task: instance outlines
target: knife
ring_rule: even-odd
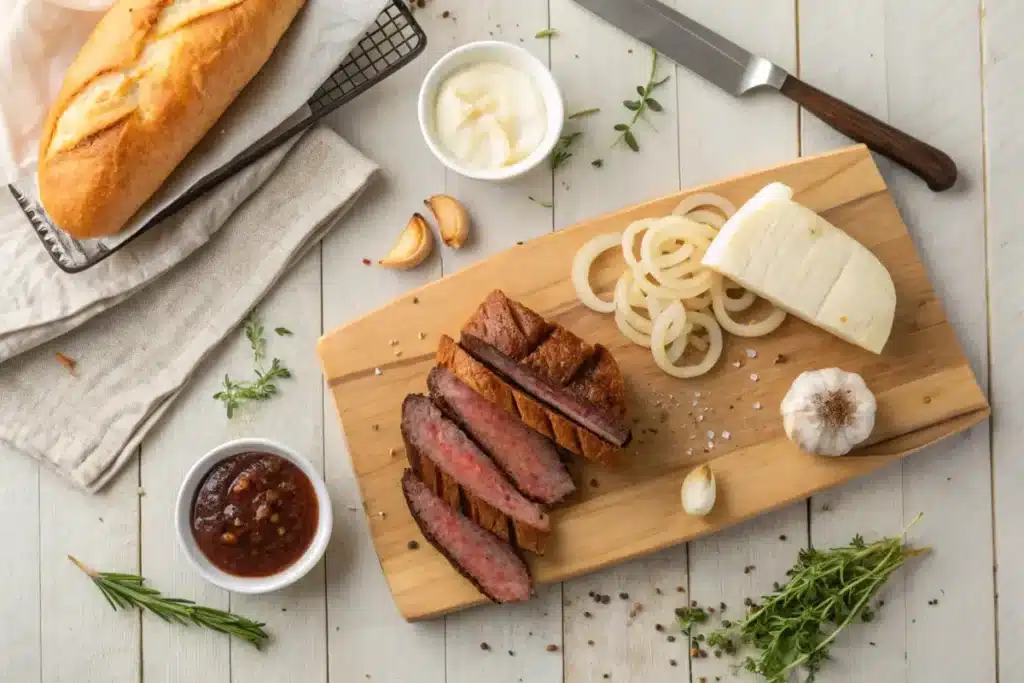
[[[630,35],[647,44],[716,86],[737,97],[759,88],[775,89],[837,130],[905,167],[923,179],[934,192],[950,189],[957,180],[957,168],[952,159],[943,152],[848,104],[804,82],[768,60],[751,53],[675,10],[655,0],[575,0],[578,4]]]

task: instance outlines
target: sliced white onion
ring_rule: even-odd
[[[636,270],[639,264],[635,254],[635,242],[638,235],[657,223],[661,219],[655,218],[648,218],[635,221],[629,225],[621,235],[621,242],[623,254],[627,267],[632,270]]]
[[[693,378],[707,373],[720,358],[724,345],[722,331],[713,317],[701,312],[691,312],[687,315],[681,302],[677,301],[665,309],[655,321],[651,337],[652,353],[656,364],[669,375],[680,378]],[[677,366],[669,359],[665,347],[666,333],[674,321],[682,320],[683,316],[707,330],[710,342],[710,346],[701,362],[693,365]]]
[[[571,275],[572,283],[578,298],[583,304],[592,310],[603,313],[609,313],[615,310],[615,300],[606,301],[598,297],[591,286],[589,280],[590,271],[593,263],[600,254],[619,245],[622,240],[618,232],[595,237],[582,246],[577,252],[573,260]]]
[[[686,214],[685,217],[700,223],[711,226],[716,229],[720,229],[725,224],[726,218],[719,214],[711,211],[703,210],[695,210]]]
[[[672,210],[672,215],[685,215],[701,207],[711,206],[720,210],[727,218],[736,213],[736,207],[728,200],[718,195],[710,193],[697,193],[686,197]]]
[[[777,329],[786,318],[786,313],[781,309],[774,307],[769,315],[760,321],[749,323],[739,323],[731,318],[725,304],[726,296],[722,275],[715,274],[712,284],[712,307],[715,317],[724,329],[732,334],[743,337],[757,337],[765,335]]]

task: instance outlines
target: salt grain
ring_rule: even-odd
[[[686,451],[686,455],[688,456],[692,456],[693,452],[692,448],[687,448]]]
[[[708,441],[707,444],[707,449],[711,450],[712,449],[714,448],[714,444],[712,441]]]
[[[731,437],[731,433],[728,431],[723,431],[721,434],[721,438],[724,440],[729,440]]]
[[[698,402],[695,398],[692,402],[692,406],[695,407],[698,405]]]
[[[394,353],[395,357],[401,357],[403,353],[403,351],[399,350],[395,350]]]
[[[695,392],[694,393],[694,397],[698,399],[701,398],[701,392],[697,391]]]
[[[733,367],[737,368],[741,367],[742,363],[741,362],[737,360],[732,362]]]
[[[707,438],[712,441],[715,437],[715,432],[711,430],[707,430]]]
[[[395,346],[399,344],[398,340],[394,339],[392,339],[388,342],[390,346]]]
[[[704,416],[702,415],[698,415],[696,419],[697,419],[698,422],[702,422],[704,420]]]
[[[760,410],[761,408],[761,402],[758,401],[753,404],[753,408],[756,410]]]
[[[759,375],[756,373],[752,373],[750,376],[751,381],[756,382],[759,380]]]
[[[745,353],[746,353],[747,357],[752,359],[757,357],[757,353],[756,350],[752,349],[746,349]]]
[[[374,374],[377,376],[379,376],[383,374],[381,369],[378,366],[376,369],[375,367]]]
[[[423,332],[419,332],[418,334],[418,338],[421,340],[423,340],[425,339],[427,335]]]

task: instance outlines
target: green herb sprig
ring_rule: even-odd
[[[903,534],[868,544],[859,534],[846,546],[825,550],[801,549],[796,565],[787,572],[788,582],[750,607],[750,612],[744,620],[710,634],[707,643],[732,655],[740,644],[753,647],[756,653],[743,659],[743,667],[766,678],[769,683],[787,683],[789,671],[801,666],[808,672],[807,683],[813,682],[823,663],[829,659],[829,648],[839,633],[855,621],[871,621],[875,615],[871,602],[889,577],[909,559],[928,552],[928,548],[912,548],[904,544],[906,529]]]
[[[652,59],[650,72],[646,85],[637,85],[636,90],[640,99],[632,100],[628,99],[623,101],[623,106],[632,113],[632,117],[628,123],[621,123],[615,124],[614,129],[620,133],[619,137],[633,152],[639,152],[640,147],[634,132],[634,126],[647,110],[658,112],[664,111],[660,102],[651,96],[653,91],[668,81],[671,77],[667,76],[659,80],[655,80],[657,72],[658,59],[657,50],[651,49]]]
[[[69,554],[69,559],[79,568],[88,575],[115,611],[127,610],[133,607],[150,612],[167,622],[185,625],[192,624],[240,638],[252,644],[258,649],[269,639],[269,635],[263,628],[265,624],[228,612],[199,605],[190,600],[163,596],[158,590],[145,585],[145,579],[139,575],[103,572],[96,571]]]
[[[278,393],[275,380],[290,378],[291,374],[278,358],[273,358],[269,369],[264,369],[263,364],[266,357],[266,341],[263,324],[255,310],[244,322],[244,333],[250,344],[254,359],[256,380],[250,381],[232,380],[226,373],[223,382],[223,389],[213,395],[214,399],[224,403],[228,419],[232,418],[236,410],[245,402],[266,400]],[[279,327],[274,330],[280,336],[292,335],[289,329]]]
[[[535,35],[535,38],[540,39],[548,38],[549,39],[557,36],[558,34],[557,29],[552,28],[549,28],[538,31]]]
[[[560,136],[552,152],[550,159],[551,171],[555,171],[572,157],[573,153],[569,151],[574,142],[583,134],[578,131]]]

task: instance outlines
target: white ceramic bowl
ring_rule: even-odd
[[[257,594],[278,590],[297,581],[312,569],[324,554],[333,529],[333,512],[327,489],[323,480],[308,460],[286,446],[270,440],[257,438],[245,438],[224,443],[201,457],[187,473],[177,496],[175,514],[175,527],[179,541],[187,557],[204,579],[222,588],[236,593]],[[293,463],[308,477],[313,486],[318,502],[318,526],[310,545],[298,560],[278,573],[264,577],[240,577],[229,574],[213,565],[200,550],[192,533],[190,519],[192,506],[198,486],[213,467],[226,458],[246,452],[263,452],[279,456]]]
[[[445,166],[459,174],[474,179],[501,181],[521,176],[541,163],[551,152],[561,134],[564,121],[564,105],[561,92],[552,74],[544,64],[522,47],[501,41],[478,41],[458,47],[442,57],[428,72],[421,86],[418,101],[418,117],[421,131],[430,150]],[[466,66],[485,61],[499,62],[523,71],[533,80],[542,95],[547,115],[546,133],[538,147],[528,156],[515,164],[497,169],[485,169],[467,168],[451,155],[438,138],[435,123],[435,105],[440,85],[454,72]]]

